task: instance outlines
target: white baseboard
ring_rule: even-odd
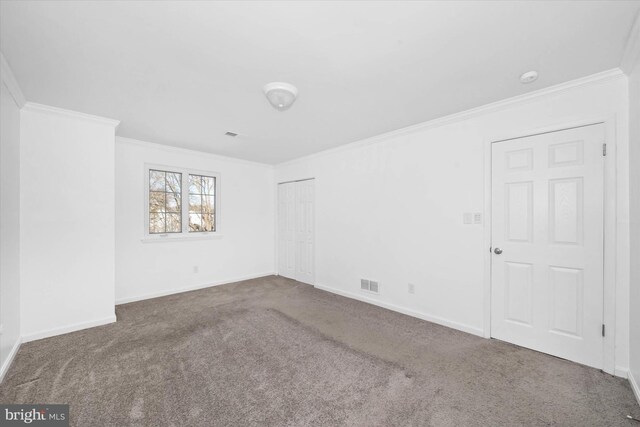
[[[630,373],[629,371],[628,377],[631,387],[635,395],[637,401],[640,406],[640,379],[636,378],[631,371]]]
[[[100,319],[77,323],[61,327],[54,328],[47,330],[27,334],[22,336],[22,342],[24,343],[67,333],[74,332],[80,330],[116,322],[116,317],[114,313],[113,315]]]
[[[0,384],[4,379],[5,375],[9,369],[19,349],[22,342],[22,338],[18,337],[7,358],[4,362],[0,368]]]
[[[483,329],[453,321],[443,318],[393,304],[381,301],[370,297],[352,292],[346,291],[331,287],[316,284],[315,287],[319,289],[374,305],[424,320],[444,326],[459,330],[468,333],[479,336],[484,337],[484,333]]]
[[[620,377],[626,379],[629,377],[629,371],[627,368],[623,368],[618,366],[616,366],[613,373],[615,376]]]
[[[124,304],[128,303],[155,298],[170,295],[196,290],[227,284],[253,279],[274,275],[277,273],[272,272],[263,273],[251,275],[224,280],[206,283],[182,288],[160,291],[142,295],[116,299],[116,305]]]

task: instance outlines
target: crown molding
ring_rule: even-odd
[[[620,67],[628,76],[640,62],[640,11],[636,17],[636,18],[626,42],[624,51],[620,66]]]
[[[1,51],[0,53],[0,78],[7,88],[9,92],[13,98],[19,109],[25,106],[26,100],[4,55]]]
[[[143,148],[160,150],[172,153],[191,155],[202,157],[208,157],[214,160],[227,161],[249,165],[263,167],[269,169],[274,169],[275,165],[233,157],[202,151],[184,148],[175,146],[139,140],[137,139],[120,136],[115,136],[116,143],[121,143],[135,145]]]
[[[83,120],[106,125],[116,128],[121,121],[103,117],[55,107],[31,102],[27,102],[23,107],[23,111],[51,114]]]
[[[485,105],[420,123],[342,145],[315,153],[276,164],[275,166],[279,167],[335,153],[386,141],[392,138],[410,134],[423,130],[438,127],[502,110],[534,101],[546,96],[553,96],[581,87],[599,84],[626,76],[620,68],[615,68],[587,76],[524,94],[491,103]]]

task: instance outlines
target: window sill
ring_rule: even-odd
[[[221,239],[224,235],[220,233],[215,233],[210,233],[199,234],[185,235],[168,235],[146,236],[140,240],[144,243],[153,243],[176,242],[186,241],[203,240],[210,240]]]

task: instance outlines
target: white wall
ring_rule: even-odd
[[[274,274],[274,198],[273,167],[261,164],[122,138],[117,138],[116,149],[116,301],[120,303],[264,275]],[[145,206],[145,163],[216,172],[220,173],[220,230],[222,237],[202,240],[143,242]],[[197,265],[198,273],[193,271]]]
[[[617,176],[617,234],[615,358],[616,374],[625,375],[628,367],[628,332],[629,258],[627,98],[627,79],[619,71],[567,85],[563,90],[548,90],[545,96],[526,96],[522,101],[494,106],[379,137],[283,164],[276,167],[276,182],[316,177],[316,285],[342,294],[371,300],[388,307],[480,335],[485,331],[487,295],[484,288],[485,264],[488,251],[483,226],[462,225],[462,212],[484,212],[485,148],[487,141],[530,132],[539,129],[591,120],[612,119],[617,137],[610,148],[613,159],[609,165]],[[363,294],[358,290],[360,278],[378,279],[381,284],[381,295]],[[408,293],[408,283],[415,283],[415,296]]]
[[[636,54],[636,61],[629,75],[629,95],[630,153],[629,157],[630,169],[630,198],[631,220],[631,252],[630,305],[631,309],[630,316],[630,379],[638,400],[640,403],[640,55]],[[637,46],[640,47],[640,17],[635,29],[636,33]]]
[[[28,103],[21,111],[21,321],[23,340],[29,340],[114,321],[114,141],[117,122]]]
[[[20,248],[19,233],[20,219],[19,215],[20,209],[20,94],[15,92],[20,90],[11,82],[15,82],[3,56],[0,59],[0,76],[2,81],[0,85],[0,326],[0,382],[4,375],[20,343],[20,270],[19,254]]]

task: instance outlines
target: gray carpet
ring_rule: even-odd
[[[117,306],[118,323],[24,344],[0,387],[0,403],[70,403],[72,425],[83,426],[338,426],[448,426],[481,425],[638,426],[624,417],[628,414],[640,415],[640,409],[627,382],[594,369],[494,340],[487,340],[318,290],[285,278],[270,277]]]

